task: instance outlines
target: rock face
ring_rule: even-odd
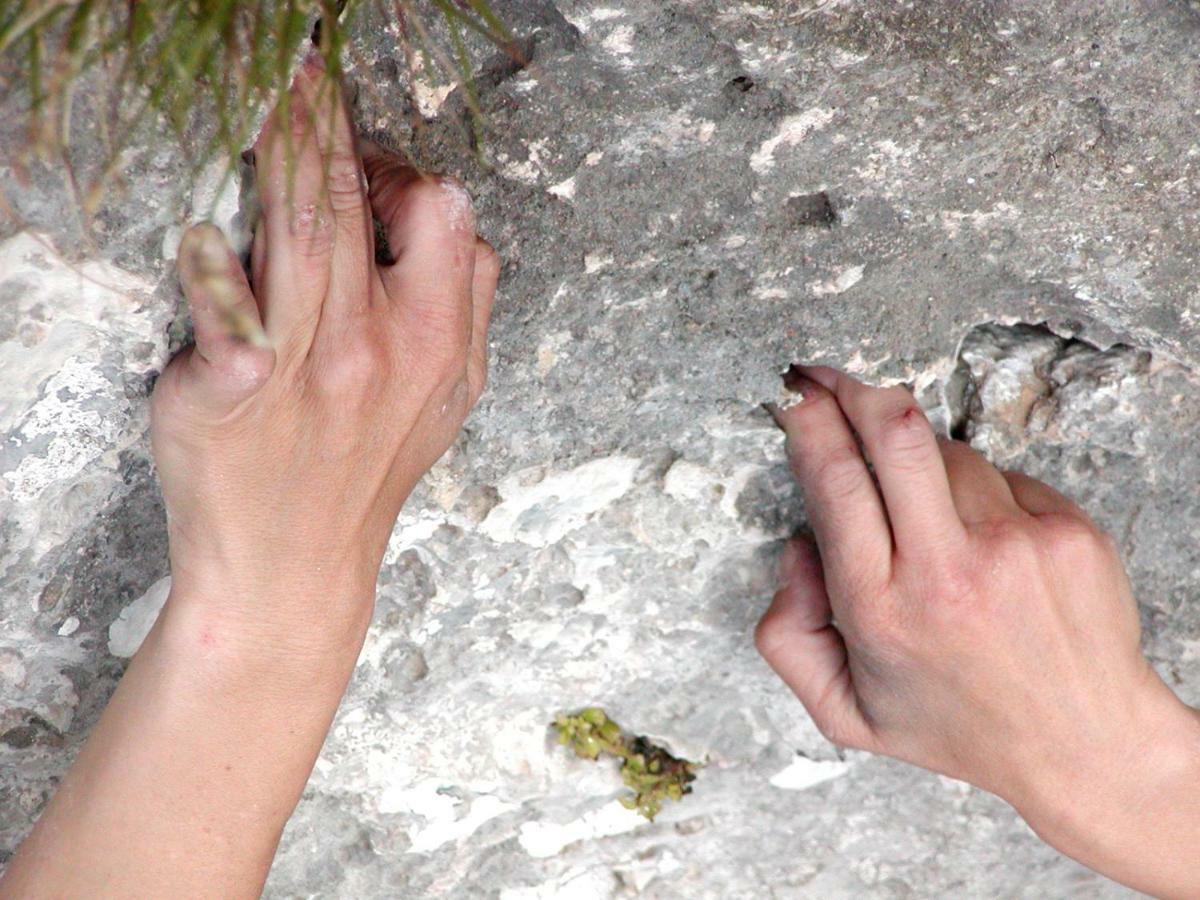
[[[1069,492],[1119,538],[1138,593],[1150,658],[1187,701],[1200,703],[1200,295],[1196,290],[1200,14],[1192,3],[1038,4],[1010,2],[593,3],[494,3],[529,49],[530,66],[476,47],[489,172],[469,149],[462,91],[427,90],[411,101],[394,36],[365,18],[354,68],[360,128],[470,185],[485,233],[507,260],[492,342],[492,385],[460,441],[414,494],[396,528],[382,574],[376,622],[321,760],[282,844],[267,896],[681,897],[1122,896],[1126,893],[1044,848],[1002,803],[955,782],[829,746],[753,652],[749,634],[770,593],[780,541],[804,520],[773,425],[758,405],[778,394],[778,372],[795,360],[831,362],[876,380],[911,383],[935,419],[1006,466],[1023,469]],[[166,587],[164,522],[145,437],[148,387],[184,328],[169,257],[181,223],[214,205],[223,221],[238,225],[237,196],[214,203],[212,186],[170,194],[181,168],[147,137],[85,251],[54,172],[6,186],[17,212],[0,245],[0,848],[17,845],[103,706]],[[557,712],[593,704],[690,759],[708,759],[690,795],[649,824],[619,806],[617,773],[554,747],[547,727]]]

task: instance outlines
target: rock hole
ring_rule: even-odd
[[[1122,397],[1140,389],[1150,371],[1151,354],[1120,343],[1105,349],[1082,339],[1060,335],[1043,323],[1004,325],[989,322],[971,329],[961,343],[956,367],[946,384],[945,399],[950,435],[959,440],[987,444],[993,453],[1017,453],[1035,434],[1055,442],[1076,429],[1076,423],[1099,419],[1105,422],[1104,431],[1119,429],[1125,415],[1112,416],[1125,408]]]
[[[838,220],[837,212],[827,192],[822,191],[814,193],[795,196],[788,199],[784,205],[789,220],[797,227],[818,227],[831,228]]]

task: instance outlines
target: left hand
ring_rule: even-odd
[[[254,150],[264,216],[254,238],[250,281],[216,228],[202,225],[188,231],[180,250],[180,277],[192,311],[196,343],[171,361],[154,390],[151,433],[169,519],[173,610],[187,604],[232,640],[256,640],[264,631],[308,634],[343,629],[352,645],[369,614],[378,568],[399,509],[418,480],[452,442],[485,383],[487,329],[500,266],[494,250],[477,236],[470,197],[453,181],[424,175],[373,147],[361,158],[340,88],[312,58],[301,70],[287,100],[270,118]],[[383,223],[395,264],[376,265],[372,215]]]

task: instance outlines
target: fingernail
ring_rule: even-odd
[[[816,392],[819,385],[802,372],[802,367],[793,363],[782,375],[784,388],[789,392],[799,395],[801,400],[811,398]]]
[[[306,55],[302,65],[305,71],[311,74],[318,74],[325,71],[326,67],[326,63],[323,53],[317,48],[313,48]]]
[[[228,254],[226,241],[219,229],[211,223],[203,222],[192,227],[187,234],[187,243],[183,246],[197,275],[203,278],[222,278],[226,275],[228,266]]]

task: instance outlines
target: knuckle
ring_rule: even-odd
[[[773,612],[768,612],[760,619],[755,628],[754,637],[755,646],[759,654],[770,664],[783,658],[788,644],[788,630],[779,615]]]
[[[440,378],[459,375],[466,364],[470,331],[470,324],[467,312],[460,298],[442,298],[428,300],[410,307],[414,327],[412,336],[421,355]]]
[[[247,394],[252,393],[262,387],[271,376],[275,367],[276,356],[274,350],[256,346],[243,342],[239,342],[228,348],[213,361],[213,366],[225,381]]]
[[[812,714],[813,721],[819,731],[829,742],[838,746],[853,748],[857,747],[857,730],[852,728],[845,715],[818,708]]]
[[[951,564],[945,564],[936,570],[928,589],[928,596],[924,601],[945,609],[957,609],[974,607],[980,595],[980,577],[974,566],[970,567],[958,560]]]
[[[330,205],[335,212],[351,211],[360,208],[364,202],[364,177],[360,163],[354,154],[345,152],[334,152],[327,159],[325,188],[329,198]]]
[[[1054,554],[1074,558],[1091,559],[1108,553],[1115,548],[1115,542],[1106,534],[1090,523],[1076,516],[1068,514],[1049,514],[1041,517],[1042,524],[1048,531],[1049,547]]]
[[[341,402],[368,401],[377,397],[388,380],[391,368],[391,358],[385,347],[380,342],[364,339],[347,341],[334,358],[324,364],[318,380],[319,388],[326,396]]]
[[[474,235],[475,231],[475,210],[470,194],[463,184],[456,179],[440,175],[423,178],[412,185],[412,202],[451,232]]]
[[[987,555],[994,566],[1009,566],[1018,567],[1027,564],[1038,556],[1040,542],[1033,529],[1024,521],[1014,518],[1002,518],[980,524],[977,528],[987,550]],[[985,573],[974,577],[987,577]]]
[[[869,616],[889,594],[894,576],[891,560],[885,552],[863,551],[858,548],[845,548],[840,555],[831,555],[827,577],[834,591],[850,600],[853,606],[860,608]]]
[[[814,461],[810,471],[813,477],[822,487],[822,491],[834,501],[847,499],[857,493],[861,486],[863,474],[864,463],[857,446],[849,443],[842,443],[828,450],[818,459]]]
[[[879,439],[882,450],[889,455],[895,455],[899,458],[926,455],[931,448],[931,429],[923,411],[906,392],[906,400],[903,405],[885,414],[879,426]]]
[[[322,209],[317,204],[305,204],[292,211],[290,233],[295,250],[301,258],[322,258],[330,252],[333,241],[332,224]]]

